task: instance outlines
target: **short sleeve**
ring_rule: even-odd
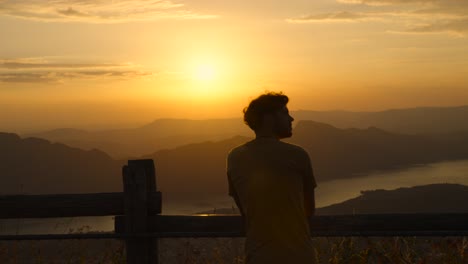
[[[229,189],[228,194],[229,196],[233,197],[235,192],[234,189],[231,179],[229,175],[229,171],[228,174],[228,191]]]
[[[233,197],[235,193],[234,188],[231,177],[232,165],[232,152],[230,152],[227,157],[226,166],[226,171],[228,183],[228,195]]]

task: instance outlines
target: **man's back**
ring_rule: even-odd
[[[258,138],[232,150],[228,157],[228,174],[230,195],[238,197],[245,218],[246,234],[246,257],[247,263],[261,264],[266,263],[314,263],[315,256],[310,237],[310,233],[304,203],[304,189],[313,190],[316,185],[313,175],[308,154],[300,147],[282,142],[273,138]]]

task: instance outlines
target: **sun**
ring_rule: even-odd
[[[201,65],[197,65],[194,70],[194,78],[200,81],[210,81],[215,79],[216,75],[216,71],[214,66],[209,64],[199,64]]]

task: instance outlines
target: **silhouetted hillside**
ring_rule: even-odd
[[[432,185],[418,186],[407,188],[401,188],[394,190],[380,190],[362,191],[360,196],[340,203],[317,209],[317,214],[324,215],[355,214],[369,214],[392,213],[468,213],[468,186],[455,184],[430,184]]]
[[[86,149],[96,148],[104,151],[115,158],[124,158],[145,155],[161,149],[173,148],[187,144],[206,141],[216,141],[230,138],[237,135],[248,136],[253,134],[240,118],[234,119],[191,120],[181,119],[159,119],[147,125],[132,129],[128,129],[93,131],[88,131],[73,129],[58,129],[44,132],[24,135],[26,137],[32,136],[46,139],[53,142],[60,142],[75,147]],[[366,129],[370,127],[376,127],[393,133],[410,134],[431,134],[452,133],[462,131],[468,131],[468,122],[464,121],[468,113],[468,106],[460,107],[399,109],[379,112],[317,111],[292,111],[292,115],[296,119],[296,123],[301,120],[312,120],[318,122],[330,124],[338,128],[355,128]]]
[[[339,111],[298,111],[294,112],[294,117],[298,120],[313,120],[319,122],[327,123],[339,128],[360,128],[377,127],[390,132],[408,134],[427,134],[448,133],[460,131],[468,131],[468,122],[466,122],[466,116],[468,116],[468,106],[461,106],[457,107],[423,107],[403,109],[395,109],[377,112],[361,112]]]
[[[349,178],[378,171],[407,167],[419,164],[458,159],[468,159],[468,134],[459,133],[455,136],[440,136],[434,137],[394,134],[376,128],[362,129],[339,129],[326,124],[309,121],[300,121],[294,130],[294,135],[288,141],[304,147],[310,154],[316,177],[319,182],[341,178]],[[94,188],[99,191],[104,191],[121,185],[121,177],[120,168],[127,160],[115,161],[100,151],[85,151],[68,147],[62,144],[52,144],[47,141],[38,139],[20,139],[17,135],[3,134],[3,139],[0,143],[4,157],[0,162],[2,171],[13,178],[7,180],[11,187],[1,187],[7,190],[20,191],[19,185],[23,183],[25,192],[34,189],[32,183],[42,184],[37,188],[42,192],[45,187],[48,191],[63,192],[55,188],[67,188],[85,190],[84,187]],[[226,171],[226,156],[230,149],[251,139],[246,137],[237,136],[221,141],[209,141],[181,146],[173,149],[160,150],[142,157],[155,159],[158,186],[162,192],[192,192],[227,193]],[[55,181],[57,185],[50,185]],[[21,167],[15,164],[24,164]]]
[[[187,144],[212,140],[220,140],[232,137],[236,135],[247,135],[251,133],[248,127],[244,125],[240,119],[223,119],[201,120],[167,119],[160,119],[141,127],[132,129],[107,130],[97,131],[87,131],[69,128],[59,129],[38,133],[23,135],[26,137],[37,137],[46,139],[50,141],[63,143],[67,145],[84,149],[91,149],[96,148],[104,151],[115,158],[126,158],[148,154],[160,149],[172,148]]]
[[[309,121],[300,121],[295,129],[293,137],[288,141],[301,146],[309,151],[314,167],[317,179],[321,181],[339,178],[346,178],[358,174],[362,174],[380,170],[396,169],[413,165],[429,163],[446,160],[452,160],[468,158],[468,133],[459,133],[455,135],[450,135],[433,137],[413,135],[393,134],[374,127],[366,129],[338,129],[330,125]]]
[[[122,191],[120,164],[101,151],[95,150],[85,151],[80,149],[72,148],[62,144],[53,144],[43,139],[31,138],[22,139],[15,134],[0,133],[0,170],[1,174],[0,189],[1,194],[59,193]]]
[[[379,170],[384,170],[408,167],[413,165],[447,160],[468,158],[468,135],[449,142],[442,139],[427,138],[422,136],[393,134],[375,128],[365,129],[338,129],[332,126],[311,121],[300,121],[295,130],[293,136],[289,141],[304,147],[310,154],[313,164],[315,174],[318,181],[324,181],[341,178],[349,178]],[[209,192],[227,193],[225,166],[226,155],[230,149],[252,139],[245,137],[235,137],[230,139],[216,142],[207,142],[189,145],[169,150],[161,150],[143,158],[154,158],[161,190],[166,187],[168,191],[195,192],[201,190]]]
[[[410,213],[468,213],[468,186],[455,184],[432,184],[430,185],[418,186],[393,190],[380,190],[362,191],[360,196],[340,203],[316,209],[317,215],[339,215],[362,214]],[[214,210],[199,212],[195,214],[240,214],[239,210],[236,206],[235,208],[218,208]]]
[[[232,148],[248,141],[250,138],[238,136],[226,140],[215,142],[206,142],[187,145],[169,150],[161,150],[151,155],[143,157],[154,159],[155,163],[157,178],[158,189],[162,191],[195,193],[197,192],[226,193],[227,188],[226,169],[226,155]]]

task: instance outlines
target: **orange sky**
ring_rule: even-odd
[[[241,110],[251,98],[266,90],[282,91],[291,97],[290,109],[369,111],[416,106],[444,106],[468,104],[468,2],[453,0],[353,0],[233,1],[229,3],[211,0],[173,1],[124,0],[110,1],[64,0],[60,1],[7,0],[0,3],[0,33],[2,37],[0,55],[0,131],[20,131],[66,126],[73,127],[140,124],[162,117],[195,118],[214,118],[240,116]]]

